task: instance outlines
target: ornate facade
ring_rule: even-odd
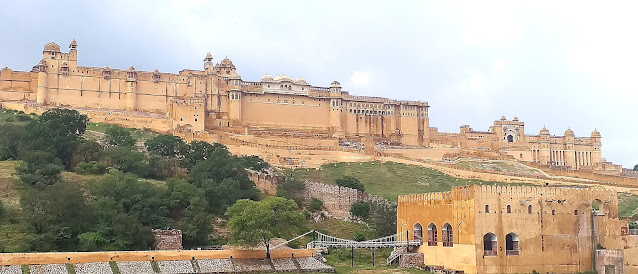
[[[204,70],[183,70],[176,74],[172,73],[140,71],[131,66],[128,70],[79,66],[78,61],[78,46],[74,39],[69,46],[69,52],[62,52],[59,45],[51,42],[44,47],[42,59],[30,72],[19,72],[6,68],[2,69],[0,76],[0,101],[23,101],[41,106],[58,106],[89,110],[105,110],[133,115],[153,115],[158,119],[168,119],[171,130],[186,128],[195,132],[214,130],[227,130],[237,132],[282,132],[291,131],[302,135],[338,139],[367,136],[377,136],[405,145],[419,147],[428,146],[429,140],[428,103],[419,101],[402,101],[376,97],[354,96],[343,90],[339,82],[335,81],[325,87],[312,86],[302,78],[294,79],[284,75],[273,77],[265,74],[259,82],[244,81],[236,71],[235,65],[227,58],[215,64],[211,53],[204,56]]]
[[[542,128],[538,135],[525,135],[525,124],[516,117],[511,120],[502,117],[495,121],[488,131],[475,131],[467,125],[461,126],[459,133],[441,133],[435,128],[430,129],[431,143],[442,144],[477,150],[494,151],[513,156],[517,160],[537,163],[541,165],[577,170],[582,169],[609,169],[605,164],[601,154],[601,133],[595,130],[587,137],[576,137],[572,129],[567,129],[563,136],[550,135],[549,129]]]

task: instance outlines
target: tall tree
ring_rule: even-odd
[[[336,178],[335,183],[339,186],[347,187],[356,189],[360,191],[365,192],[365,188],[363,184],[360,181],[360,180],[354,177],[350,176],[344,176],[343,178],[337,179]]]
[[[245,199],[239,200],[227,210],[226,216],[229,220],[230,238],[231,242],[242,244],[248,243],[249,244],[263,243],[266,248],[266,257],[270,259],[270,243],[271,239],[276,237],[289,238],[300,232],[304,224],[304,217],[297,209],[297,205],[294,201],[280,197],[269,197],[264,200],[258,202]]]
[[[182,156],[186,153],[187,147],[183,140],[179,137],[172,135],[157,135],[145,141],[145,146],[149,152],[163,157],[173,158],[175,157]]]
[[[117,126],[109,126],[105,131],[105,137],[107,145],[112,146],[125,146],[129,147],[135,145],[135,140],[129,131],[121,127]]]

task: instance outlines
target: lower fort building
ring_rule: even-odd
[[[638,273],[638,234],[638,230],[630,230],[627,221],[618,219],[618,200],[615,191],[601,188],[547,187],[472,185],[452,188],[449,192],[432,193],[398,196],[397,233],[407,232],[409,239],[421,240],[422,244],[410,251],[422,256],[423,264],[451,270],[460,270],[466,273],[530,273],[535,270],[539,273],[575,273],[596,270],[600,273]]]

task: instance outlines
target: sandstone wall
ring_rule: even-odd
[[[152,232],[155,240],[153,246],[153,250],[179,250],[183,249],[182,242],[182,231],[173,229],[171,230],[166,230],[154,229]]]

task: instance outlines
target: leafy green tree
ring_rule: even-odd
[[[344,176],[343,178],[337,179],[336,178],[335,182],[338,186],[347,187],[359,190],[360,191],[365,192],[365,188],[363,184],[360,181],[360,180],[354,177],[348,176]]]
[[[396,226],[397,228],[396,219],[397,213],[396,206],[385,202],[375,201],[369,202],[370,208],[370,213],[367,222],[370,223],[375,230],[382,235],[390,235],[396,233]]]
[[[277,196],[283,197],[288,199],[292,199],[299,204],[303,201],[303,192],[305,189],[305,183],[301,180],[297,179],[293,177],[287,177],[279,181],[277,185]]]
[[[135,145],[135,140],[129,131],[121,127],[117,126],[109,126],[105,131],[105,135],[106,143],[110,146],[121,146],[130,147]]]
[[[51,109],[42,114],[37,120],[33,120],[26,125],[25,132],[21,143],[25,149],[45,151],[62,160],[63,164],[68,167],[71,160],[71,156],[76,146],[81,135],[85,132],[88,121],[88,117],[79,113],[75,110],[61,109]]]
[[[173,158],[184,155],[188,147],[181,138],[173,135],[157,135],[145,141],[145,146],[149,152],[160,156],[169,158]]]
[[[24,126],[19,124],[8,123],[0,124],[0,160],[17,159],[20,142],[24,133]]]
[[[240,159],[242,163],[243,166],[247,169],[255,171],[262,172],[270,168],[270,167],[271,166],[258,156],[254,155],[249,155],[251,156],[241,156]]]
[[[115,168],[123,172],[133,173],[141,177],[147,176],[148,172],[149,165],[147,156],[135,150],[130,147],[114,147],[105,150],[103,158],[107,165]]]
[[[633,171],[638,171],[638,164],[637,164],[633,167]]]
[[[297,209],[297,205],[294,201],[279,197],[270,197],[258,202],[245,199],[239,200],[227,210],[226,215],[229,221],[230,241],[234,243],[245,244],[255,244],[260,242],[264,244],[266,248],[266,257],[270,259],[270,240],[276,237],[287,238],[291,238],[303,228],[304,222],[304,217]]]
[[[177,179],[171,178],[166,181],[166,187],[165,196],[163,199],[164,203],[168,208],[171,216],[179,216],[186,208],[190,206],[193,200],[203,200],[205,204],[207,203],[205,199],[205,194],[204,190],[199,188],[194,185],[187,182],[188,181]]]
[[[182,162],[182,166],[190,170],[194,166],[200,162],[206,160],[216,157],[221,158],[226,158],[230,157],[230,153],[224,145],[217,143],[211,144],[207,142],[203,141],[194,141],[187,145],[186,153]]]
[[[183,243],[185,247],[190,248],[200,245],[207,245],[209,242],[209,235],[213,232],[212,219],[212,215],[208,214],[206,211],[207,202],[202,198],[195,198],[190,201],[190,205],[186,209],[183,216],[178,223],[176,227],[180,228],[184,236]]]
[[[104,164],[105,163],[92,161],[93,162],[81,162],[77,164],[75,168],[75,172],[78,174],[93,174],[98,175],[105,174],[107,170],[107,166]]]
[[[356,216],[361,218],[364,219],[368,218],[370,215],[370,205],[368,202],[362,201],[357,201],[351,205],[351,207],[350,211],[353,216]]]
[[[22,193],[20,201],[23,217],[29,227],[41,237],[35,237],[32,243],[40,246],[31,246],[35,250],[43,251],[56,250],[74,250],[77,243],[77,236],[92,226],[93,220],[90,210],[86,204],[82,190],[76,185],[63,182],[61,182],[48,186],[42,190],[29,188]]]
[[[312,198],[312,199],[309,204],[309,208],[311,212],[315,212],[320,211],[323,207],[323,202],[320,200],[316,198]]]
[[[124,173],[117,171],[113,172],[90,184],[91,192],[96,199],[107,198],[115,201],[117,210],[130,216],[140,221],[142,225],[154,228],[163,228],[168,227],[171,221],[168,215],[168,210],[161,198],[165,196],[163,189],[149,182],[139,180],[135,175],[128,173]]]
[[[18,163],[16,167],[16,171],[20,179],[25,185],[32,186],[37,186],[43,188],[48,185],[51,185],[59,181],[60,175],[64,168],[59,159],[44,151],[26,151],[20,154],[23,161]]]
[[[78,250],[83,251],[96,251],[103,250],[103,248],[107,242],[101,234],[96,232],[86,232],[78,235],[78,239],[79,243],[78,246]]]
[[[82,139],[78,143],[72,155],[71,166],[74,169],[78,163],[83,162],[94,162],[100,160],[103,152],[102,146],[98,142]]]
[[[115,236],[113,239],[113,243],[116,250],[145,250],[149,249],[153,241],[152,231],[149,227],[142,225],[142,223],[135,218],[124,213],[117,214],[112,222],[113,231]]]

